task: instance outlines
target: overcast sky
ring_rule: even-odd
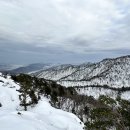
[[[104,58],[121,56],[130,54],[130,0],[0,0],[0,63],[13,63],[20,64],[41,62],[58,63],[68,63],[91,62],[95,62]]]

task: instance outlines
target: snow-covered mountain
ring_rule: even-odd
[[[18,90],[20,89],[20,85],[19,84],[14,82],[10,77],[11,76],[4,76],[0,73],[0,117],[0,129],[3,130],[12,130],[10,129],[17,130],[83,130],[83,125],[79,119],[74,115],[70,113],[57,109],[53,108],[50,104],[48,99],[43,96],[38,103],[38,104],[33,107],[31,107],[27,110],[29,111],[23,111],[23,110],[20,105],[20,94]]]
[[[130,91],[126,89],[118,88],[107,88],[107,86],[101,86],[103,87],[98,86],[74,87],[67,88],[58,84],[53,81],[32,77],[26,74],[23,74],[8,76],[0,74],[0,117],[1,115],[0,122],[0,130],[11,130],[9,129],[17,130],[75,130],[92,130],[101,129],[116,130],[121,127],[121,130],[126,130],[130,129],[130,122],[129,120],[130,114],[129,110],[130,106]],[[79,120],[81,119],[84,123],[84,124]],[[123,126],[119,125],[123,122]],[[75,115],[71,114],[74,113]]]
[[[58,83],[67,87],[70,86],[77,86],[96,85],[107,85],[110,87],[117,88],[126,87],[130,87],[130,56],[122,56],[124,57],[120,57],[111,59],[105,59],[97,63],[90,63],[78,65],[61,65],[49,68],[45,70],[40,71],[33,74],[39,78],[43,78],[57,81]]]

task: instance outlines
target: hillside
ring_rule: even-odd
[[[67,130],[83,130],[83,126],[85,130],[95,130],[99,129],[104,130],[126,130],[130,129],[130,103],[127,99],[128,93],[121,90],[115,89],[110,91],[116,94],[114,96],[106,95],[99,87],[99,91],[96,87],[97,92],[102,92],[96,97],[90,96],[89,93],[83,95],[76,93],[80,90],[80,91],[87,88],[77,88],[69,87],[67,88],[63,86],[56,84],[56,82],[50,80],[40,79],[23,74],[18,75],[12,77],[4,75],[6,76],[0,75],[0,113],[1,117],[0,122],[0,127],[3,130],[18,129],[23,130],[62,130],[60,129]],[[84,122],[85,126],[83,124],[79,119],[80,118]],[[109,92],[110,90],[108,88],[103,88]],[[75,117],[76,114],[79,118]],[[83,91],[87,92],[87,90]],[[71,114],[74,113],[75,115]]]
[[[62,85],[67,87],[70,86],[78,86],[97,85],[107,85],[110,87],[115,88],[130,87],[130,56],[122,56],[124,57],[120,57],[112,59],[105,59],[97,63],[92,63],[77,65],[62,65],[49,68],[45,70],[40,71],[35,73],[33,73],[33,75],[39,78],[43,78],[53,80]]]
[[[0,129],[3,130],[12,130],[10,129],[17,130],[65,130],[83,130],[83,125],[79,119],[74,115],[70,113],[57,109],[51,106],[49,102],[49,98],[48,98],[43,95],[40,96],[42,97],[38,99],[38,102],[36,102],[37,97],[36,92],[34,95],[33,90],[32,90],[29,96],[28,93],[29,92],[23,93],[24,90],[22,84],[17,83],[12,80],[10,76],[5,76],[1,74],[0,75],[0,117],[1,115],[0,122]],[[26,104],[28,108],[25,111],[25,109]],[[29,90],[31,90],[31,86],[29,86]],[[24,77],[29,80],[29,77]],[[26,96],[26,100],[25,102],[25,98]],[[33,82],[33,81],[34,80],[30,81]]]

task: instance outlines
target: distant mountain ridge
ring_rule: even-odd
[[[35,64],[24,65],[13,69],[7,70],[9,69],[6,70],[5,68],[4,72],[7,73],[14,74],[18,74],[22,73],[27,74],[35,73],[35,72],[49,68],[52,66],[54,66],[54,64],[48,63],[33,63]]]
[[[1,62],[0,67],[0,71],[9,71],[15,69],[16,69],[23,66],[24,65],[20,65],[10,64],[2,64]]]
[[[77,86],[96,85],[107,85],[110,87],[115,87],[119,88],[124,87],[130,87],[130,55],[126,56],[118,57],[117,58],[105,59],[99,62],[95,63],[89,63],[78,65],[70,65],[72,64],[61,65],[53,67],[33,73],[33,75],[39,78],[43,78],[53,80],[58,82],[58,83],[67,87],[70,86]]]

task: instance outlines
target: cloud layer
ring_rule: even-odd
[[[114,51],[116,52],[120,50],[130,49],[130,0],[85,0],[36,0],[0,0],[0,45],[4,44],[14,46],[24,45],[25,46],[29,46],[33,48],[43,48],[43,50],[52,50],[56,52],[61,50],[66,53],[71,53],[87,55],[92,54],[99,52],[110,51]],[[35,52],[35,50],[29,49],[25,51],[30,51]],[[22,51],[25,52],[24,48]]]

